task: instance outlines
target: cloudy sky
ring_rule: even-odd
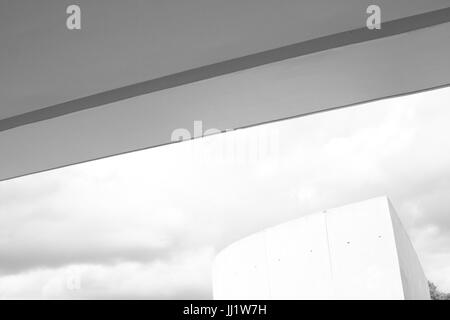
[[[443,290],[450,290],[450,108],[450,88],[437,90],[294,119],[100,160],[16,179],[0,183],[0,298],[158,298],[179,299],[211,298],[211,262],[217,252],[230,243],[263,228],[321,210],[382,195],[389,196],[412,240],[428,277]]]

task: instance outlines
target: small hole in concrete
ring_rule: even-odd
[[[347,240],[347,244],[350,244],[349,240],[348,242]]]

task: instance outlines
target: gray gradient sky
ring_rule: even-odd
[[[450,290],[450,149],[449,107],[450,88],[438,90],[280,122],[91,162],[0,183],[0,298],[211,298],[211,261],[219,249],[253,232],[316,211],[382,195],[390,197],[420,257],[428,278],[445,290]],[[75,288],[69,284],[75,279],[80,286]]]

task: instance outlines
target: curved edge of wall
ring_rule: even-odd
[[[225,300],[304,299],[424,299],[430,298],[426,279],[414,250],[387,197],[380,197],[306,216],[257,233],[230,245],[218,254],[213,265],[213,299]]]

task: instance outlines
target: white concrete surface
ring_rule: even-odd
[[[6,179],[67,165],[169,143],[174,129],[185,128],[193,133],[193,120],[203,120],[205,130],[213,128],[221,130],[240,128],[256,124],[330,109],[380,98],[448,84],[450,80],[450,23],[396,36],[339,48],[276,63],[137,97],[130,99],[9,130],[0,133],[0,181]]]
[[[425,276],[413,247],[392,206],[386,196],[329,210],[308,216],[271,228],[250,236],[233,244],[218,254],[213,267],[213,293],[215,299],[429,299],[429,293]]]
[[[231,1],[209,0],[145,0],[80,0],[74,1],[46,0],[42,1],[0,1],[0,12],[1,69],[0,78],[0,119],[39,109],[44,107],[142,81],[148,80],[197,67],[357,28],[365,27],[366,8],[372,4],[373,0],[247,0]],[[376,0],[383,9],[382,16],[383,22],[449,7],[448,0]],[[77,3],[82,10],[82,30],[72,32],[67,30],[65,25],[67,5]]]

